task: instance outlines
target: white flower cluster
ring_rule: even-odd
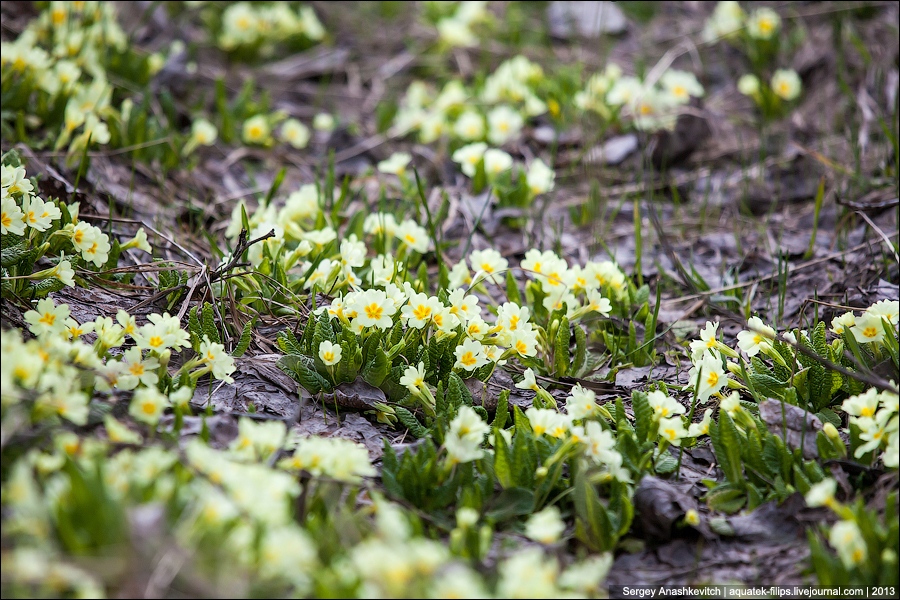
[[[300,36],[315,41],[323,39],[326,31],[310,6],[302,6],[296,12],[288,4],[277,2],[262,4],[258,3],[240,2],[227,7],[221,17],[222,25],[218,32],[218,42],[221,48],[229,50],[251,47],[261,47],[260,51],[264,56],[274,52],[275,44]]]
[[[117,21],[113,4],[97,2],[51,2],[49,7],[38,18],[31,22],[14,42],[0,44],[0,60],[4,74],[13,73],[20,83],[36,82],[37,93],[45,95],[46,105],[64,103],[64,124],[56,145],[57,150],[67,146],[69,157],[78,155],[89,143],[103,145],[110,141],[110,132],[107,123],[111,118],[126,121],[132,102],[127,100],[118,111],[110,105],[113,88],[107,81],[106,66],[111,49],[121,53],[127,46],[127,37]],[[151,74],[163,67],[164,58],[157,53],[146,59]],[[80,129],[73,141],[72,136]]]
[[[635,77],[623,75],[620,66],[611,63],[600,73],[593,75],[588,81],[585,89],[577,93],[574,100],[577,107],[582,110],[591,110],[601,115],[605,120],[614,116],[631,118],[638,129],[651,130],[674,127],[681,106],[688,104],[692,97],[703,97],[704,89],[693,73],[672,69],[663,73],[657,82],[643,81]]]
[[[395,119],[394,128],[399,133],[418,130],[422,143],[429,143],[445,136],[466,143],[487,141],[497,147],[519,138],[527,119],[547,112],[547,104],[538,97],[535,86],[544,78],[543,69],[523,56],[517,56],[503,63],[486,79],[481,92],[467,89],[459,79],[448,82],[438,95],[426,82],[415,81],[409,87]]]
[[[865,443],[857,447],[853,456],[858,459],[868,452],[885,450],[881,456],[886,467],[898,468],[900,453],[900,407],[898,403],[898,395],[885,391],[880,391],[872,388],[862,394],[852,396],[843,402],[842,408],[850,417],[850,424],[859,428],[859,439]]]
[[[858,317],[851,311],[846,312],[832,320],[831,331],[838,335],[842,335],[846,329],[853,335],[857,342],[864,343],[877,343],[883,341],[885,334],[885,327],[897,327],[900,322],[900,302],[893,300],[883,300],[875,303],[868,308]]]
[[[772,39],[781,29],[781,17],[769,7],[763,7],[757,8],[748,16],[737,1],[723,1],[717,3],[715,10],[707,21],[702,34],[703,41],[713,42],[721,38],[732,39],[742,30],[746,28],[746,32],[750,39],[764,41]]]

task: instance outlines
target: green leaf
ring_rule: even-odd
[[[285,328],[277,337],[276,342],[279,348],[285,354],[300,355],[305,353],[301,349],[301,345],[296,339],[293,333],[289,328]]]
[[[197,314],[198,308],[196,305],[189,310],[189,317],[188,328],[191,340],[192,347],[195,352],[199,352],[200,343],[202,340],[202,328]]]
[[[589,482],[584,469],[579,469],[575,476],[574,502],[576,515],[577,533],[592,552],[604,552],[612,550],[613,544],[612,525],[608,515],[593,485]]]
[[[636,430],[638,441],[641,444],[648,441],[654,441],[649,439],[649,434],[653,426],[653,420],[654,412],[648,401],[647,394],[636,390],[632,392],[632,406],[635,418]]]
[[[570,363],[569,344],[571,334],[568,317],[563,317],[559,325],[555,342],[555,361],[556,373],[558,377],[566,376],[569,371]]]
[[[221,338],[218,329],[215,324],[215,311],[213,305],[208,302],[204,304],[201,317],[203,337],[207,337],[212,342],[221,344]]]
[[[506,281],[507,295],[510,301],[518,305],[522,305],[521,295],[511,269],[506,271]]]
[[[379,387],[387,376],[390,369],[390,364],[386,354],[380,346],[375,349],[373,359],[368,362],[363,368],[361,374],[364,380],[375,387]]]
[[[411,434],[418,439],[425,437],[428,433],[428,429],[421,425],[417,418],[410,411],[403,407],[398,406],[394,408],[396,416],[401,423],[408,428]]]
[[[582,370],[585,364],[586,354],[586,335],[583,328],[580,324],[575,324],[574,329],[576,346],[571,368],[571,375],[577,377],[583,375]]]
[[[511,488],[514,484],[513,474],[510,463],[510,451],[503,437],[498,428],[494,428],[494,470],[497,480],[501,487],[506,488]]]
[[[250,321],[246,323],[244,327],[237,345],[232,353],[232,357],[240,357],[245,353],[249,346],[252,335],[252,330],[255,325],[257,318],[255,314]]]
[[[510,395],[510,389],[504,389],[500,394],[498,400],[494,418],[491,423],[492,427],[500,429],[504,428],[508,420],[509,408],[508,400]]]
[[[473,403],[470,392],[460,377],[455,373],[451,373],[449,378],[448,395],[448,400],[450,407],[450,413],[454,415],[461,405],[471,406]]]
[[[303,356],[288,355],[280,357],[276,363],[279,368],[294,379],[313,396],[323,390],[330,391],[332,386],[326,379],[303,362],[310,360]]]
[[[711,490],[706,497],[709,506],[712,510],[724,512],[728,514],[736,512],[745,506],[747,502],[747,497],[743,488],[733,483],[724,483]]]
[[[496,507],[490,509],[485,513],[485,517],[497,523],[505,521],[514,517],[530,514],[534,508],[534,494],[531,490],[519,487],[512,487],[503,490],[496,497],[491,504]]]

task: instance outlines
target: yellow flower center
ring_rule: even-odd
[[[670,428],[666,429],[665,428],[665,433],[666,437],[670,440],[674,440],[676,436],[676,433],[674,429]]]
[[[157,348],[163,345],[163,341],[161,337],[157,336],[152,336],[149,341],[149,345],[152,347]]]
[[[4,213],[0,214],[0,221],[4,227],[10,227],[12,223],[12,219],[11,218],[8,214],[4,212]]]
[[[764,19],[759,22],[759,28],[762,33],[769,33],[774,29],[774,24],[768,20]]]
[[[34,211],[29,211],[28,214],[28,222],[31,223],[36,223],[36,219]]]
[[[129,370],[132,374],[139,377],[144,374],[145,369],[143,363],[134,363],[130,365]]]
[[[872,416],[874,413],[874,409],[870,407],[864,407],[861,411],[861,416],[868,417]]]
[[[514,315],[510,317],[510,324],[508,328],[511,332],[517,329],[517,324],[519,320],[519,316],[518,315]]]
[[[368,318],[373,320],[377,320],[381,319],[383,312],[383,308],[376,303],[373,303],[365,307],[365,312]]]
[[[144,414],[151,415],[155,414],[157,409],[156,404],[153,402],[148,400],[142,404],[141,408]]]
[[[495,271],[494,270],[493,266],[488,263],[484,263],[481,265],[481,269],[487,273],[492,273]]]
[[[45,324],[49,326],[53,326],[56,316],[56,315],[48,312],[43,315],[39,321],[40,322]]]
[[[416,238],[412,235],[407,233],[404,237],[405,241],[406,241],[410,244],[414,244],[416,242]]]
[[[440,328],[443,324],[443,315],[438,313],[439,314],[435,314],[432,318],[433,322]]]
[[[874,327],[866,327],[863,331],[863,335],[868,338],[873,338],[877,336],[877,329]]]
[[[709,376],[707,382],[710,386],[714,386],[718,383],[719,376],[716,372],[712,372]]]
[[[476,359],[472,351],[467,351],[469,352],[464,353],[460,360],[462,364],[468,367],[476,363]]]
[[[323,354],[323,358],[325,362],[333,362],[335,356],[334,352],[326,352],[324,353]]]
[[[853,552],[852,557],[854,563],[858,563],[859,562],[863,559],[864,555],[863,549],[859,548]]]
[[[527,346],[524,341],[520,340],[516,342],[515,347],[517,351],[521,354],[525,354],[527,351]]]
[[[753,339],[754,344],[758,344],[762,342],[762,338],[763,339],[761,335],[758,334],[754,336]]]
[[[415,310],[414,308],[413,315],[419,320],[425,320],[429,318],[431,314],[431,308],[425,305],[419,305]]]

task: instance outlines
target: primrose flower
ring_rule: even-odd
[[[490,248],[488,249],[471,251],[470,258],[472,268],[488,275],[491,281],[496,283],[496,281],[492,276],[497,272],[506,270],[508,267],[508,262],[496,249]]]
[[[0,208],[0,225],[2,225],[2,235],[10,233],[14,235],[23,235],[26,226],[24,214],[13,198],[7,194],[7,190],[3,189],[4,195],[2,199],[2,208]]]
[[[550,168],[540,159],[535,159],[531,164],[526,175],[526,181],[530,191],[534,196],[551,191],[554,187],[555,174],[554,170]]]
[[[797,98],[800,94],[802,85],[799,76],[795,71],[787,69],[778,69],[773,75],[771,82],[771,87],[775,95],[787,101],[791,101]]]
[[[406,386],[409,391],[414,395],[418,395],[421,394],[422,387],[425,386],[425,381],[426,375],[424,367],[424,362],[420,361],[416,367],[410,366],[404,371],[404,375],[400,379],[400,384]]]
[[[680,404],[677,400],[668,396],[661,391],[655,390],[647,394],[648,403],[654,411],[653,419],[658,421],[664,418],[670,418],[676,415],[684,414],[686,410],[684,406]]]
[[[598,464],[611,462],[615,462],[614,455],[620,460],[621,458],[615,450],[615,439],[609,431],[603,429],[601,425],[596,421],[589,421],[585,427],[585,437],[584,441],[586,445],[585,452],[586,456]]]
[[[59,209],[51,202],[45,202],[38,196],[23,195],[23,210],[26,224],[30,227],[38,231],[45,231],[51,226],[51,222],[60,218],[61,214]]]
[[[738,81],[737,88],[740,93],[747,96],[755,96],[759,94],[760,82],[757,76],[752,74],[744,74]]]
[[[158,392],[155,387],[142,387],[137,389],[131,402],[129,408],[129,413],[135,420],[152,425],[156,425],[159,421],[166,407],[169,406],[169,399],[164,395]]]
[[[461,345],[457,346],[454,352],[456,357],[456,361],[454,365],[455,369],[473,370],[481,367],[488,363],[483,346],[480,342],[467,337]]]
[[[462,440],[468,442],[481,444],[484,440],[484,436],[490,432],[491,428],[472,407],[466,406],[462,406],[452,421],[449,426],[449,434],[457,436]]]
[[[467,110],[459,116],[453,128],[455,134],[461,139],[467,141],[474,141],[481,140],[485,134],[485,124],[484,119],[479,113],[472,110]]]
[[[749,16],[747,24],[747,30],[750,36],[756,39],[767,40],[772,38],[775,33],[779,30],[781,24],[781,20],[778,14],[769,8],[763,7],[756,10]]]
[[[119,378],[117,388],[124,390],[129,390],[134,389],[141,383],[148,387],[152,387],[156,385],[158,381],[158,375],[153,371],[159,367],[159,363],[157,359],[153,357],[143,358],[141,349],[137,347],[131,347],[124,353],[123,362],[124,371]]]
[[[832,478],[825,478],[820,482],[811,486],[805,496],[806,503],[809,507],[828,506],[830,507],[835,505],[835,495],[837,488],[836,480]]]
[[[737,32],[743,25],[745,14],[738,1],[727,0],[718,2],[712,15],[705,26],[703,33],[703,40],[709,42],[716,40],[717,38],[730,36]]]
[[[82,221],[75,225],[71,232],[71,240],[75,248],[82,253],[88,252],[93,246],[96,240],[102,232],[100,229]]]
[[[363,225],[363,230],[366,234],[373,235],[378,235],[382,234],[389,237],[394,237],[397,227],[396,219],[391,213],[370,213],[365,219]]]
[[[523,357],[531,357],[537,355],[537,332],[529,328],[519,328],[511,333],[511,347],[517,354]]]
[[[401,309],[401,316],[406,322],[407,326],[412,328],[421,329],[432,322],[433,314],[443,308],[440,302],[435,298],[423,293],[414,293],[409,297],[409,301]]]
[[[705,328],[700,333],[700,339],[690,342],[691,356],[692,363],[697,363],[708,350],[717,348],[717,334],[718,322],[714,323],[707,321]]]
[[[457,47],[468,47],[475,46],[478,40],[469,27],[468,24],[456,18],[448,17],[440,20],[436,25],[441,40],[450,46]]]
[[[445,437],[444,445],[448,453],[449,461],[453,464],[469,462],[480,459],[484,456],[484,452],[481,448],[481,442],[467,441],[454,434],[450,434]]]
[[[900,320],[900,303],[896,300],[882,300],[875,303],[865,310],[865,314],[867,314],[880,317],[889,321],[891,325],[896,326]]]
[[[844,520],[834,525],[830,533],[829,541],[832,546],[837,552],[839,557],[846,568],[851,569],[860,564],[867,558],[867,548],[866,543],[858,526],[855,521],[849,520]]]
[[[218,135],[218,130],[212,123],[205,119],[200,118],[194,121],[191,129],[191,133],[183,149],[183,154],[188,155],[199,146],[210,146],[215,143]]]
[[[349,304],[349,310],[356,313],[356,317],[361,325],[365,327],[376,327],[380,329],[390,328],[393,324],[391,316],[395,314],[397,310],[393,299],[387,297],[384,291],[372,289],[354,295],[353,302]]]
[[[109,238],[106,234],[101,233],[94,238],[89,249],[82,252],[83,258],[89,262],[93,262],[98,268],[106,263],[108,259],[108,254],[110,250]]]
[[[317,113],[313,120],[313,128],[319,131],[329,132],[334,130],[336,126],[335,118],[330,113]]]
[[[456,327],[460,325],[461,321],[456,315],[452,313],[450,308],[445,307],[438,302],[438,307],[432,314],[432,322],[439,331],[449,334],[453,333],[454,334]]]
[[[489,130],[488,134],[488,138],[491,143],[499,146],[509,141],[518,137],[521,131],[524,121],[521,115],[515,110],[507,105],[501,105],[491,110],[487,115],[488,126]]]
[[[263,145],[269,140],[270,134],[270,127],[267,119],[265,115],[256,115],[246,120],[243,125],[242,130],[242,138],[245,143],[255,145]]]
[[[533,432],[537,435],[547,434],[553,436],[561,427],[566,428],[568,419],[555,410],[531,407],[524,412],[532,427]]]
[[[64,304],[57,306],[51,298],[45,297],[37,303],[37,310],[29,310],[24,315],[24,320],[30,324],[29,330],[37,336],[44,334],[54,335],[63,333],[66,329],[66,321],[70,315],[68,305]]]
[[[663,418],[659,420],[659,435],[671,444],[677,446],[681,445],[681,439],[688,436],[688,433],[685,429],[681,417],[676,416],[669,418]]]
[[[465,335],[470,338],[475,340],[480,341],[488,334],[490,327],[484,320],[477,316],[469,319],[465,325]],[[452,308],[448,309],[452,311]]]
[[[691,97],[702,97],[704,93],[704,89],[694,74],[689,72],[676,70],[668,70],[660,77],[660,83],[664,91],[678,104],[687,104]]]
[[[280,138],[295,148],[300,149],[307,147],[310,137],[310,131],[308,127],[300,121],[296,119],[287,119],[282,125],[280,131]]]
[[[204,364],[211,370],[214,377],[232,384],[233,380],[230,376],[236,369],[233,358],[226,353],[223,345],[215,342],[211,342],[205,335],[203,340],[200,345],[199,352],[202,364]]]
[[[755,356],[760,350],[763,343],[770,344],[769,340],[775,336],[775,330],[762,322],[760,318],[753,316],[748,321],[750,331],[741,331],[737,337],[739,347],[746,352],[749,357]]]
[[[104,423],[109,440],[114,443],[133,444],[141,444],[143,440],[142,436],[138,433],[130,429],[124,424],[117,420],[111,415],[107,414],[104,418]]]
[[[461,321],[474,318],[479,316],[482,310],[475,296],[466,294],[466,290],[459,288],[449,293],[448,299],[450,306],[450,312],[460,318]]]
[[[852,396],[844,401],[841,408],[850,415],[858,417],[870,417],[874,416],[879,407],[880,395],[876,388],[871,388],[864,393]]]
[[[523,379],[519,382],[514,384],[516,388],[526,390],[524,389],[531,390],[537,392],[538,390],[538,384],[537,384],[534,372],[531,368],[527,368],[523,375]]]
[[[732,418],[736,415],[738,411],[742,409],[740,402],[740,397],[738,392],[734,391],[723,399],[720,404],[720,411],[725,411]]]
[[[61,253],[61,259],[57,264],[57,265],[46,271],[46,275],[48,277],[54,277],[58,279],[67,286],[74,287],[74,271],[69,260],[64,260],[64,253]],[[34,277],[40,275],[45,272],[39,272],[32,275]]]
[[[326,366],[332,366],[339,363],[341,359],[342,350],[340,344],[334,344],[327,340],[325,340],[320,343],[318,352],[319,357]]]
[[[866,442],[855,449],[854,457],[858,459],[867,453],[871,451],[879,449],[883,442],[887,441],[887,434],[897,429],[900,424],[900,418],[896,417],[892,418],[891,412],[887,410],[881,410],[873,417],[855,417],[852,422],[860,428],[859,439]]]
[[[855,325],[855,316],[852,311],[848,311],[833,319],[831,323],[831,328],[832,332],[838,335],[842,335],[846,329],[848,330]]]
[[[580,384],[576,384],[571,391],[566,403],[567,414],[572,418],[576,420],[584,419],[592,417],[599,413],[599,407],[596,402],[596,395],[592,390],[583,388]]]
[[[411,155],[407,153],[395,152],[389,159],[379,162],[377,166],[378,171],[399,176],[403,174],[411,160]]]
[[[65,322],[66,326],[66,333],[68,337],[74,340],[94,330],[94,322],[88,322],[84,324],[79,324],[74,318],[68,317]]]
[[[693,423],[689,426],[687,435],[690,437],[698,437],[702,435],[708,435],[713,409],[706,409],[702,420],[698,423]]]
[[[421,254],[427,253],[430,239],[426,230],[411,219],[407,219],[398,226],[395,235],[399,239],[407,246],[411,249]]]
[[[697,397],[698,402],[705,403],[711,395],[719,392],[727,384],[727,376],[722,366],[722,362],[720,357],[711,353],[705,353],[699,362],[694,364],[689,373],[690,379],[690,384],[692,389],[697,385],[698,377],[703,379],[700,379]]]
[[[0,168],[0,185],[10,196],[19,195],[30,195],[33,190],[33,186],[30,180],[27,176],[24,167],[14,167],[3,165]]]
[[[120,249],[125,250],[132,248],[137,248],[151,254],[153,249],[149,246],[147,235],[143,227],[141,227],[136,233],[134,237],[123,245]]]
[[[479,163],[481,162],[488,148],[487,144],[483,142],[477,142],[462,147],[456,150],[451,157],[453,161],[459,163],[463,173],[469,177],[474,177]]]
[[[492,148],[485,151],[483,158],[485,171],[486,176],[490,179],[498,176],[512,167],[513,160],[510,154],[496,148]]]
[[[588,293],[588,303],[586,307],[588,311],[596,312],[603,316],[607,316],[610,314],[612,307],[609,299],[603,297],[599,291],[595,290],[590,290]]]
[[[559,509],[555,506],[549,506],[539,512],[532,514],[528,520],[525,527],[525,535],[535,541],[545,544],[551,544],[557,542],[565,529],[565,524],[561,518]]]
[[[884,337],[884,330],[882,317],[866,312],[861,315],[850,329],[850,331],[858,342],[862,343],[881,342]]]

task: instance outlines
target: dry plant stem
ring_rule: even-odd
[[[900,256],[888,236],[862,211],[856,211],[867,223],[882,239],[887,247],[892,253],[895,258],[895,261],[900,262]]]
[[[745,282],[713,289],[708,291],[698,292],[676,298],[669,299],[664,301],[669,304],[690,300],[694,300],[701,297],[708,296],[723,292],[746,287],[764,282],[779,276],[778,272],[777,273]],[[837,252],[805,262],[793,267],[787,266],[787,272],[789,273],[810,267],[871,246],[869,242],[865,242],[843,251]],[[898,230],[886,235],[890,236],[897,235]]]

